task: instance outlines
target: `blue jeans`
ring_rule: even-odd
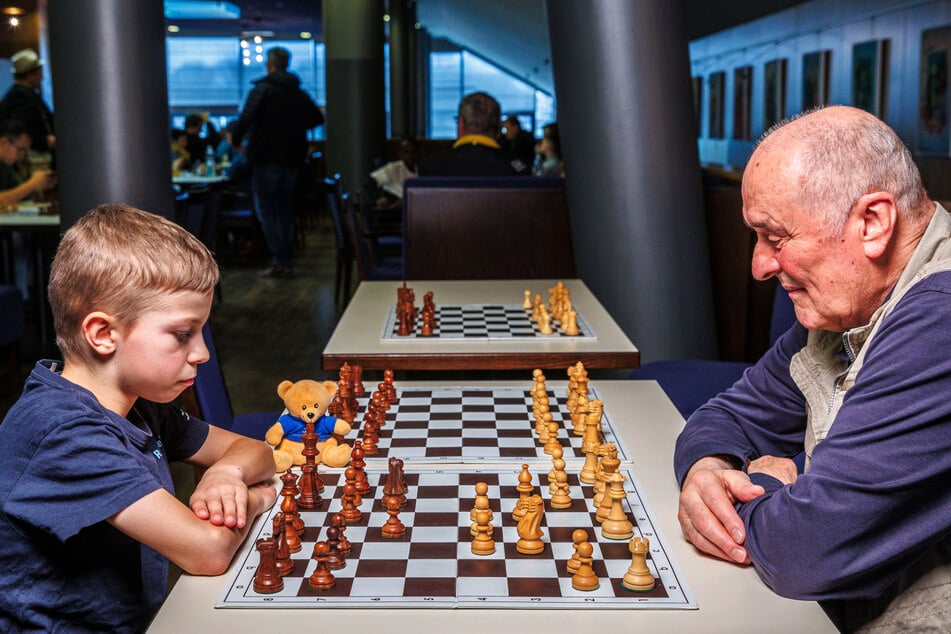
[[[289,267],[294,246],[295,230],[296,188],[300,172],[300,168],[276,164],[254,164],[252,171],[252,186],[256,213],[261,225],[265,240],[271,255],[272,265]]]

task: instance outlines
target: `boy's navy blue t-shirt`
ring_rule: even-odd
[[[168,462],[193,456],[207,439],[208,424],[189,417],[177,407],[138,400],[127,419],[103,408],[91,393],[59,376],[55,362],[40,361],[27,380],[23,394],[0,425],[0,631],[142,631],[148,624],[166,595],[168,562],[162,555],[115,529],[107,519],[160,487],[174,493]]]

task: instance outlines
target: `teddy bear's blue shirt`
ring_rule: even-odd
[[[297,442],[302,442],[302,435],[306,432],[306,427],[303,421],[299,418],[288,413],[280,416],[278,420],[284,431],[284,435],[286,439]],[[315,432],[318,436],[318,440],[321,441],[328,439],[333,434],[337,418],[329,415],[322,415],[318,419],[315,425]]]

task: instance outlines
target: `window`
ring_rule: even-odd
[[[503,116],[513,113],[533,113],[534,127],[526,124],[525,129],[532,131],[536,137],[540,137],[542,126],[555,120],[555,111],[553,98],[468,51],[442,51],[430,53],[430,122],[428,134],[431,138],[451,139],[456,137],[457,131],[456,117],[460,100],[467,94],[480,91],[487,92],[499,101]],[[519,116],[524,126],[527,122],[525,117]]]

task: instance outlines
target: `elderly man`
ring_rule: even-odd
[[[764,137],[748,162],[742,186],[744,220],[757,233],[751,271],[758,280],[776,277],[794,303],[798,322],[738,383],[693,413],[677,443],[674,468],[682,486],[679,517],[684,535],[700,550],[733,563],[752,564],[765,582],[783,597],[820,601],[835,624],[846,632],[865,627],[880,632],[926,628],[951,632],[951,421],[951,215],[929,199],[909,151],[890,128],[867,112],[847,107],[828,107],[787,122]],[[804,469],[800,473],[792,457],[804,454]]]
[[[525,165],[518,161],[512,161],[501,148],[498,142],[500,127],[501,110],[498,102],[490,94],[478,92],[465,96],[460,102],[457,124],[457,139],[451,148],[424,158],[419,162],[418,172],[420,176],[507,176],[530,173],[531,165]]]

